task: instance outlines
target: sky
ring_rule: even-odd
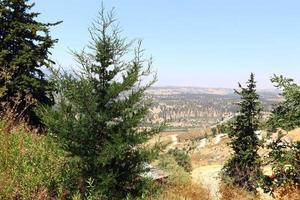
[[[158,72],[158,81],[155,86],[196,86],[203,87],[236,88],[238,82],[244,83],[248,78],[251,72],[255,73],[259,89],[271,89],[273,84],[269,81],[273,74],[281,74],[293,78],[299,83],[300,79],[300,0],[294,0],[152,0],[103,0],[105,7],[109,10],[114,7],[116,11],[116,16],[123,30],[123,35],[129,39],[142,39],[146,55],[153,57],[153,68]],[[97,18],[102,0],[35,0],[36,5],[33,10],[40,12],[39,20],[45,22],[63,21],[63,23],[51,29],[51,35],[60,40],[51,51],[53,60],[65,67],[75,66],[71,50],[80,50],[87,45],[90,40],[88,29],[93,21]]]

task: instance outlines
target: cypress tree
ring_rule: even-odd
[[[143,58],[143,52],[140,41],[134,48],[134,42],[129,42],[121,36],[121,32],[115,20],[113,11],[108,13],[102,7],[99,18],[95,22],[90,30],[92,41],[86,50],[74,53],[75,57],[79,64],[78,68],[71,73],[61,73],[57,71],[53,74],[56,81],[59,94],[57,105],[52,109],[41,110],[41,114],[49,130],[58,140],[62,147],[74,157],[78,159],[78,168],[80,172],[78,176],[84,184],[84,189],[88,188],[87,184],[92,179],[95,189],[102,199],[122,199],[129,195],[139,195],[145,179],[141,176],[146,169],[145,164],[150,162],[156,151],[145,146],[145,142],[159,131],[155,128],[143,127],[142,124],[147,113],[150,103],[145,96],[145,90],[154,83],[156,77],[148,83],[142,79],[152,74],[150,69],[151,61]]]
[[[35,3],[29,5],[28,0],[1,0],[0,3],[0,113],[2,118],[4,117],[14,121],[26,121],[29,125],[40,126],[40,120],[34,112],[34,108],[39,104],[51,105],[55,102],[51,93],[54,89],[52,84],[47,80],[41,68],[48,67],[52,62],[49,57],[49,51],[57,40],[52,39],[49,34],[49,30],[50,26],[58,24],[43,23],[39,22],[35,19],[40,13],[30,12]]]
[[[231,140],[230,144],[229,144],[233,151],[233,155],[232,156],[223,167],[223,178],[229,177],[231,182],[235,185],[239,187],[245,188],[246,190],[255,192],[257,187],[257,180],[261,175],[260,160],[260,156],[258,155],[258,151],[260,144],[259,140],[255,132],[259,126],[259,118],[261,109],[261,105],[259,100],[259,96],[256,92],[256,83],[254,79],[254,75],[252,72],[249,80],[248,80],[246,89],[239,84],[240,91],[236,90],[235,89],[235,93],[241,97],[241,100],[238,104],[240,108],[239,113],[234,122],[231,130],[229,133],[229,137]]]

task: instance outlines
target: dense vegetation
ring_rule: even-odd
[[[8,118],[11,121],[24,121],[31,126],[39,127],[42,123],[33,110],[38,104],[53,105],[54,101],[53,94],[54,88],[52,83],[46,79],[42,67],[49,67],[49,65],[55,63],[49,57],[49,50],[57,41],[49,36],[49,27],[59,23],[42,23],[35,20],[39,14],[29,11],[35,4],[29,4],[27,0],[20,0],[16,1],[8,0],[0,0],[0,7],[0,81],[0,116]]]
[[[280,94],[284,97],[284,101],[280,103],[276,106],[272,112],[272,115],[268,122],[269,126],[270,127],[274,129],[275,128],[281,128],[288,131],[298,127],[300,127],[300,86],[296,84],[293,80],[293,79],[286,78],[282,76],[275,76],[270,80],[274,83],[275,87],[276,87],[282,90],[282,94]]]
[[[192,170],[191,160],[188,154],[184,151],[177,148],[173,149],[170,149],[168,152],[168,154],[172,155],[179,166],[180,166],[187,172],[191,172]]]
[[[30,134],[21,127],[14,130],[9,133],[5,132],[5,123],[1,120],[0,125],[0,199],[36,199],[41,198],[46,199],[54,195],[59,191],[60,179],[59,177],[63,166],[66,160],[64,152],[57,147],[53,140],[48,137]]]
[[[300,127],[300,86],[294,83],[293,79],[289,79],[282,76],[274,76],[271,81],[279,88],[283,90],[282,95],[285,99],[275,107],[270,118],[267,123],[268,126],[271,130],[280,128],[279,134],[278,138],[267,146],[270,151],[266,159],[266,164],[271,165],[273,173],[272,177],[267,176],[263,177],[263,190],[272,194],[277,191],[283,196],[286,196],[290,191],[299,192],[300,176],[300,141],[293,142],[289,142],[284,139],[284,130],[287,134],[292,129]]]
[[[122,35],[113,11],[107,13],[102,6],[99,16],[90,29],[91,41],[89,47],[80,52],[74,52],[74,56],[80,67],[69,72],[49,66],[54,63],[49,57],[51,48],[58,41],[50,38],[49,27],[58,23],[42,23],[35,20],[39,14],[29,11],[35,4],[29,4],[27,0],[1,0],[0,5],[0,199],[127,199],[210,199],[208,192],[199,185],[192,182],[190,173],[193,169],[189,153],[179,148],[171,149],[166,152],[160,151],[160,145],[146,143],[161,130],[161,126],[153,126],[151,119],[147,115],[152,104],[146,92],[156,80],[156,75],[151,73],[151,59],[144,59],[140,41],[128,41]],[[181,108],[155,106],[166,110],[158,119],[172,120],[174,113],[182,113],[176,120],[182,121],[187,113],[197,120],[216,115],[224,122],[218,125],[212,130],[213,134],[228,132],[230,143],[233,153],[223,168],[221,190],[224,199],[244,195],[234,194],[237,190],[242,190],[246,194],[250,194],[249,199],[256,198],[257,188],[262,188],[264,192],[272,194],[279,193],[281,197],[300,191],[300,142],[289,142],[284,139],[284,133],[300,126],[300,87],[291,79],[276,75],[272,80],[276,87],[282,90],[283,101],[275,106],[265,126],[272,131],[278,130],[279,136],[266,145],[267,157],[261,157],[258,151],[263,148],[263,141],[259,141],[256,131],[260,128],[261,104],[252,73],[246,87],[240,86],[234,93],[242,99],[238,104],[227,107],[233,100],[228,100],[225,104],[220,96],[214,95],[195,101],[194,96],[189,104],[183,104],[185,100],[180,99]],[[156,182],[151,178],[145,176],[149,170],[146,166],[153,164],[166,171],[167,179],[160,179]],[[225,111],[231,115],[237,107],[239,111],[233,121],[223,119]],[[271,166],[273,175],[269,176],[263,175],[262,165]],[[45,77],[43,68],[51,70],[51,77]],[[197,105],[201,100],[208,105],[205,109]],[[206,133],[200,139],[208,140],[210,136]],[[221,109],[220,113],[214,112],[216,107]],[[212,105],[211,98],[217,102]],[[28,131],[35,128],[36,133]],[[171,98],[172,105],[177,103]],[[198,124],[193,120],[191,125]],[[203,116],[203,110],[208,114]],[[171,97],[161,97],[167,99]]]

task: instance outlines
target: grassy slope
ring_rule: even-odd
[[[48,137],[29,133],[19,128],[8,133],[4,130],[6,125],[0,121],[0,199],[48,199],[52,194],[51,188],[55,187],[57,180],[55,180],[59,173],[59,171],[64,160],[63,153]]]

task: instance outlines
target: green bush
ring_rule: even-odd
[[[277,104],[273,110],[272,111],[271,116],[268,121],[267,124],[268,128],[272,129],[281,128],[284,130],[289,131],[294,129],[300,127],[300,86],[296,84],[294,80],[292,79],[281,76],[278,76],[274,75],[274,76],[271,80],[275,87],[281,90],[282,90],[281,96],[282,96],[284,100]]]
[[[57,178],[59,175],[62,164],[64,161],[63,152],[59,150],[49,137],[26,133],[24,130],[17,130],[7,133],[4,131],[5,127],[4,123],[0,121],[0,199],[32,199],[41,198],[46,199],[51,196],[55,196],[57,191],[56,190],[58,181]]]
[[[183,167],[183,169],[187,172],[191,172],[192,170],[191,160],[187,153],[184,151],[177,148],[173,149],[170,149],[168,152],[168,154],[172,155],[175,159],[175,160],[179,166]]]
[[[284,134],[280,134],[277,140],[274,141],[267,146],[270,151],[266,158],[266,162],[272,166],[272,176],[262,176],[262,187],[265,193],[269,193],[272,195],[277,191],[283,188],[294,187],[298,188],[300,183],[300,170],[299,172],[300,164],[300,142],[290,143],[286,142],[283,138]]]
[[[179,166],[177,162],[173,156],[166,154],[162,155],[161,155],[158,161],[158,167],[165,171],[169,175],[168,178],[168,185],[185,185],[189,183],[190,181],[190,175],[189,173],[185,171],[183,167]]]

